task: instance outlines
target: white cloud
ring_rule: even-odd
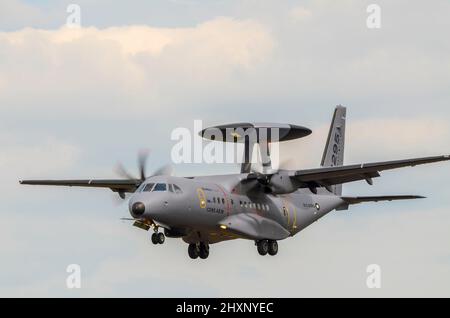
[[[193,27],[179,28],[157,28],[145,26],[129,26],[100,29],[93,28],[48,30],[26,29],[14,32],[0,32],[0,49],[3,53],[0,69],[2,76],[3,93],[0,97],[1,108],[17,111],[31,110],[38,117],[45,111],[53,111],[57,114],[88,114],[92,116],[112,117],[135,115],[141,115],[168,105],[178,105],[184,99],[179,97],[175,103],[170,101],[173,97],[173,89],[179,89],[179,96],[193,93],[200,96],[208,86],[230,80],[235,72],[248,72],[265,60],[272,50],[274,44],[270,34],[261,24],[251,20],[237,20],[229,18],[216,18]],[[188,85],[179,87],[180,80]]]

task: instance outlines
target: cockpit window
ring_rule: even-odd
[[[150,192],[152,189],[154,185],[154,183],[148,183],[144,188],[142,191],[145,192]]]
[[[167,191],[167,185],[164,183],[157,183],[156,186],[155,186],[153,191]]]
[[[175,193],[180,194],[182,193],[182,191],[180,187],[174,184],[173,186]]]
[[[173,187],[173,185],[171,184],[168,185],[169,192],[173,192],[172,193],[174,192]]]
[[[142,192],[143,188],[147,185],[145,183],[141,183],[137,189],[136,188],[136,192]]]

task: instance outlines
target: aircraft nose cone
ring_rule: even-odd
[[[133,204],[131,208],[131,212],[133,215],[134,216],[138,217],[144,214],[145,210],[145,205],[141,202],[137,202]]]

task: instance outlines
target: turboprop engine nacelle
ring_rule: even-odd
[[[271,176],[267,185],[271,192],[271,193],[276,194],[288,194],[293,192],[297,190],[298,188],[294,181],[290,178],[288,174],[283,172],[277,172]]]

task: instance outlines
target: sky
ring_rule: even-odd
[[[202,119],[205,125],[252,121],[290,123],[312,128],[312,136],[279,146],[291,169],[318,167],[334,107],[339,104],[347,106],[346,164],[450,154],[450,18],[450,1],[439,0],[431,2],[413,1],[318,0],[314,1],[230,0],[103,1],[4,0],[0,1],[0,189],[2,205],[0,209],[0,297],[30,297],[188,297],[450,297],[450,184],[450,167],[445,163],[386,172],[370,186],[363,182],[344,185],[344,195],[418,194],[428,198],[420,201],[357,205],[347,211],[333,212],[290,239],[279,242],[280,250],[277,257],[259,257],[252,241],[241,240],[213,245],[208,261],[193,261],[187,257],[187,245],[180,240],[168,239],[164,246],[152,246],[149,234],[120,219],[129,216],[127,206],[107,190],[19,186],[18,180],[25,178],[118,178],[113,169],[119,161],[136,174],[136,156],[140,149],[151,149],[150,171],[170,162],[170,152],[175,143],[169,136],[176,127],[193,128],[194,119]],[[175,176],[237,172],[234,165],[175,164]],[[381,7],[381,28],[370,29],[366,26],[368,4],[375,3]],[[67,265],[78,264],[81,268],[81,289],[67,289]],[[367,265],[378,264],[381,270],[381,289],[367,289]],[[81,8],[81,28],[67,28],[67,6],[74,2]]]

